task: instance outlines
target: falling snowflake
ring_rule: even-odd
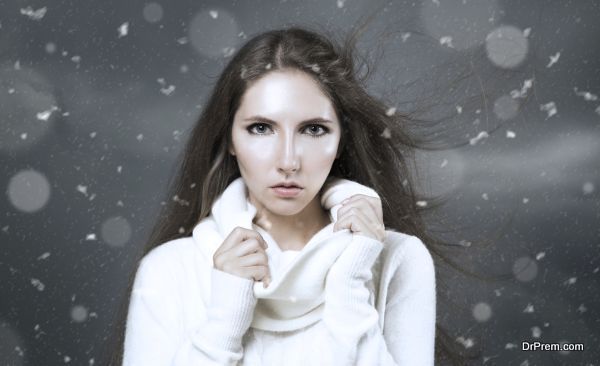
[[[534,311],[534,306],[532,304],[528,304],[524,310],[522,311],[525,313],[533,313]]]
[[[387,116],[391,116],[395,114],[396,110],[395,106],[387,109],[386,114]]]
[[[536,260],[538,260],[538,261],[544,258],[545,256],[545,252],[541,252],[536,255]]]
[[[177,42],[182,45],[187,44],[188,42],[188,38],[186,37],[182,37],[178,39],[177,38]]]
[[[462,106],[458,105],[459,106],[456,106],[457,113],[460,114],[462,113]]]
[[[386,127],[382,133],[381,136],[387,139],[389,139],[391,137],[391,133],[389,128]]]
[[[409,32],[404,32],[406,33],[401,33],[401,36],[402,42],[406,42],[406,41],[411,35],[411,33]]]
[[[559,59],[561,54],[562,53],[558,52],[554,55],[549,56],[550,60],[550,61],[546,67],[549,68],[553,66]]]
[[[172,94],[172,93],[175,89],[175,86],[173,85],[168,86],[170,87],[164,88],[164,87],[160,89],[161,93],[168,96]]]
[[[77,188],[77,192],[78,191],[86,196],[87,196],[87,186],[79,185],[75,188]]]
[[[337,7],[339,8],[343,8],[346,0],[337,0],[336,3],[337,3]]]
[[[551,102],[544,104],[540,106],[540,110],[543,111],[547,112],[547,118],[549,118],[553,116],[557,113],[557,109],[555,103],[551,101]]]
[[[227,58],[233,55],[235,51],[235,48],[233,47],[226,47],[222,49],[223,55],[226,59]]]
[[[138,141],[142,141],[143,139],[143,134],[138,134],[136,137],[136,138]]]
[[[39,20],[43,18],[46,13],[47,9],[46,7],[43,7],[34,11],[29,5],[28,7],[23,9],[23,8],[20,9],[20,13],[29,17],[30,19],[35,20]]]
[[[488,133],[485,131],[481,131],[477,136],[469,140],[470,145],[474,145],[478,143],[479,141],[483,140],[488,137],[489,137]]]
[[[43,291],[45,287],[45,285],[38,279],[32,278],[31,280],[31,284],[35,286],[39,291]]]
[[[461,336],[459,336],[456,340],[457,342],[462,344],[465,348],[471,348],[474,344],[474,342],[472,338],[465,338]]]
[[[459,245],[465,247],[470,247],[472,243],[471,242],[464,239],[462,239],[459,241]]]
[[[175,90],[175,86],[173,85],[169,85],[167,88],[164,78],[159,78],[158,77],[157,82],[162,86],[160,90],[161,92],[162,93],[168,96],[169,95]]]
[[[53,112],[59,109],[57,108],[59,107],[53,106],[48,110],[46,110],[42,112],[37,113],[36,116],[36,117],[38,120],[47,121],[52,113]]]
[[[448,160],[446,159],[444,159],[441,164],[440,167],[443,168],[446,166],[447,166],[448,162]]]
[[[217,19],[218,17],[218,11],[214,10],[210,10],[212,11],[209,11],[210,16],[214,19]]]
[[[89,233],[91,234],[87,234],[85,240],[88,241],[92,241],[97,240],[96,235],[95,233]]]
[[[579,96],[583,96],[584,100],[587,101],[596,101],[598,100],[598,96],[589,92],[585,91],[578,91],[578,87],[574,87],[574,92]]]
[[[44,253],[37,258],[37,260],[41,260],[46,259],[50,256],[50,253],[48,252],[46,252]]]
[[[531,328],[532,333],[532,337],[535,338],[540,338],[540,337],[542,333],[541,328],[537,327],[539,326],[535,326]]]
[[[529,37],[531,33],[531,28],[527,28],[523,30],[523,34],[525,37]]]
[[[417,206],[422,207],[426,207],[427,205],[427,201],[416,201]]]
[[[506,133],[506,137],[509,138],[515,138],[516,136],[515,132],[510,130],[507,130]]]
[[[128,32],[128,28],[129,24],[130,23],[126,22],[122,24],[121,24],[118,29],[118,38],[123,38],[121,37],[127,36]]]
[[[445,45],[450,48],[454,48],[453,44],[452,43],[452,37],[450,36],[444,36],[439,39],[440,45]]]
[[[178,195],[175,195],[172,200],[178,203],[183,206],[189,206],[189,201],[179,198]]]
[[[523,84],[520,91],[518,90],[513,90],[510,92],[510,96],[514,99],[521,98],[525,98],[527,95],[527,91],[531,88],[533,84],[534,78],[530,78],[532,79],[526,79]]]

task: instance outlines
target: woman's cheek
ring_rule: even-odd
[[[264,161],[268,160],[270,156],[274,155],[274,148],[272,143],[264,140],[264,137],[262,141],[258,139],[248,139],[242,142],[240,153],[246,161]]]
[[[310,151],[314,156],[319,156],[324,159],[334,158],[337,152],[338,144],[338,139],[333,136],[329,137],[323,137],[318,139],[309,147],[307,147],[306,151]]]

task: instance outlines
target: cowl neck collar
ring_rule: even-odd
[[[263,288],[262,282],[254,282],[254,296],[258,299],[251,326],[257,329],[273,331],[288,331],[302,328],[320,320],[323,309],[325,281],[329,269],[353,238],[348,228],[333,232],[333,227],[337,219],[337,213],[342,201],[356,194],[362,194],[379,197],[373,189],[350,180],[330,176],[321,189],[320,200],[322,207],[328,210],[331,222],[312,236],[300,251],[283,251],[267,231],[252,222],[258,210],[249,200],[245,181],[240,177],[232,181],[211,207],[211,214],[198,223],[194,229],[192,236],[206,260],[214,266],[212,258],[217,249],[236,226],[258,231],[269,245],[266,251],[269,261],[269,267],[272,279],[268,288]]]

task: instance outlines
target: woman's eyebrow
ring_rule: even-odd
[[[277,122],[274,121],[265,117],[259,115],[255,115],[244,119],[244,121],[254,121],[259,120],[277,125]],[[333,123],[333,121],[327,119],[321,118],[313,118],[311,119],[305,120],[300,122],[300,124],[313,123]]]

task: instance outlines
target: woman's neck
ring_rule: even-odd
[[[305,209],[295,215],[287,216],[274,215],[271,213],[265,212],[263,216],[255,218],[255,223],[268,232],[282,250],[301,250],[312,237],[331,222],[328,212],[320,205],[320,200],[317,196]]]

